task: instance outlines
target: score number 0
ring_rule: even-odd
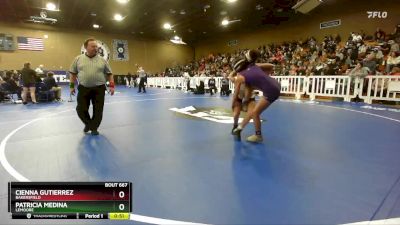
[[[120,199],[123,199],[125,197],[125,193],[124,191],[120,191],[118,195]],[[119,204],[119,210],[122,211],[125,209],[125,205],[123,204]],[[128,183],[119,183],[119,187],[127,187]]]
[[[119,197],[119,198],[123,199],[125,196],[125,195],[124,191],[120,191],[118,195]],[[123,204],[119,204],[119,210],[122,211],[125,209],[125,205]]]

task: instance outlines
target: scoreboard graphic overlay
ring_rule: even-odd
[[[105,219],[128,220],[132,211],[132,182],[8,182],[8,209],[13,219]]]

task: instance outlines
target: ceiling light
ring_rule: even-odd
[[[164,29],[170,30],[172,27],[170,23],[165,23],[163,26]]]
[[[55,11],[56,9],[56,5],[54,3],[50,2],[49,1],[46,5],[46,8],[51,11]]]
[[[233,3],[237,1],[238,0],[227,0],[228,3]]]
[[[117,2],[121,4],[125,4],[129,2],[129,0],[117,0]]]
[[[47,39],[48,37],[47,33],[45,36],[44,34],[44,38]]]
[[[101,27],[97,24],[93,24],[93,28],[97,29]]]
[[[222,19],[221,25],[226,26],[230,24],[239,22],[242,20],[240,19],[230,20],[224,19],[223,21]]]
[[[169,40],[171,41],[171,42],[175,44],[181,44],[185,45],[187,43],[183,42],[182,38],[180,38],[180,37],[176,35],[177,36],[175,36]]]
[[[122,21],[124,19],[121,14],[115,14],[114,16],[114,20],[118,21]]]
[[[208,12],[206,11],[211,8],[211,6],[207,4],[207,6],[206,4],[203,8],[204,13]]]
[[[186,43],[181,40],[177,40],[171,39],[170,41],[175,44],[186,45]]]

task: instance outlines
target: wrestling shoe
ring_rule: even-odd
[[[247,137],[246,141],[255,143],[259,143],[263,142],[263,137],[259,135],[252,135],[248,137]]]

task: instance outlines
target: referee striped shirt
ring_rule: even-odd
[[[70,73],[78,75],[79,84],[85,87],[94,87],[106,84],[106,76],[112,74],[111,68],[106,60],[98,55],[93,56],[95,57],[90,57],[85,54],[83,54],[76,57],[72,64],[70,68]]]
[[[139,78],[144,78],[146,75],[145,71],[142,69],[143,70],[138,70],[139,76]]]

